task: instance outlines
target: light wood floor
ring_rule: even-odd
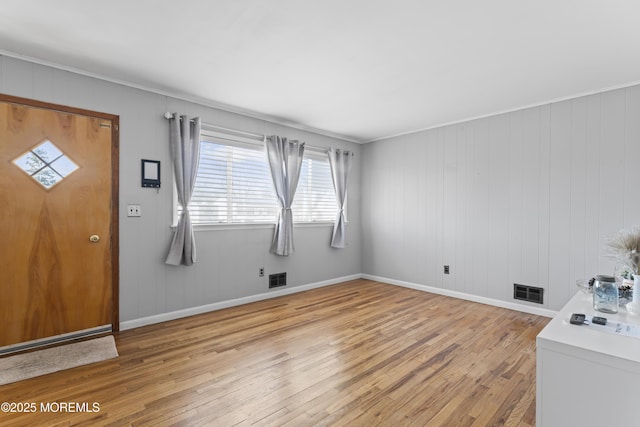
[[[545,318],[365,280],[359,280],[115,334],[120,358],[0,387],[0,402],[98,402],[101,410],[95,413],[0,414],[0,425],[107,425],[306,426],[310,425],[387,426],[450,426],[535,425],[535,337],[549,320]]]

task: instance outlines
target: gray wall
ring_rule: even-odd
[[[640,224],[640,85],[462,123],[368,144],[363,147],[362,207],[363,215],[363,273],[513,303],[513,282],[545,288],[545,308],[558,311],[576,291],[574,280],[599,274],[613,274],[613,262],[602,255],[606,239],[620,230]],[[451,275],[443,275],[443,264],[451,265]]]
[[[640,157],[640,87],[637,86],[430,130],[362,146],[165,96],[13,58],[0,56],[0,93],[120,115],[120,291],[121,321],[129,321],[270,292],[265,279],[256,277],[258,268],[264,266],[268,274],[287,270],[291,287],[328,281],[361,273],[511,302],[513,282],[544,287],[546,308],[558,310],[575,291],[575,279],[613,271],[613,262],[601,256],[605,239],[621,229],[640,224],[640,183],[637,164]],[[313,146],[352,148],[356,154],[349,190],[350,247],[341,251],[328,247],[331,227],[296,227],[296,253],[287,259],[267,253],[273,228],[223,229],[196,233],[199,262],[194,268],[166,266],[163,262],[171,236],[172,208],[166,110],[201,116],[205,123],[257,133],[273,133],[305,140]],[[139,162],[141,158],[157,159],[163,162],[163,187],[159,192],[139,187]],[[143,218],[126,218],[126,204],[141,204]],[[442,274],[442,265],[451,265],[451,275]]]
[[[119,115],[120,125],[120,321],[128,321],[269,292],[266,278],[258,278],[258,267],[265,267],[266,274],[287,271],[289,287],[328,281],[361,272],[360,201],[360,185],[361,145],[351,143],[215,109],[118,84],[0,55],[0,93]],[[198,263],[192,268],[165,266],[164,260],[171,237],[172,207],[173,200],[168,143],[168,124],[162,115],[167,111],[200,116],[204,123],[261,134],[276,134],[302,140],[313,146],[348,148],[356,153],[349,187],[349,247],[342,250],[329,248],[331,226],[299,227],[295,229],[295,254],[285,259],[268,253],[273,227],[216,230],[197,232]],[[140,158],[161,160],[163,185],[160,191],[140,188]],[[126,204],[141,204],[142,218],[127,218]]]

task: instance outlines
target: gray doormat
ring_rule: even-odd
[[[0,358],[0,385],[7,384],[39,376],[58,371],[102,361],[117,357],[118,355],[113,336],[109,335],[104,337],[59,346],[12,356]]]

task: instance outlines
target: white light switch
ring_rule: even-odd
[[[141,217],[141,206],[139,205],[128,205],[128,209],[127,214],[128,217]]]

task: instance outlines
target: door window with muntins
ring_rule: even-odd
[[[48,190],[78,169],[77,165],[49,140],[47,139],[20,157],[12,162]]]

